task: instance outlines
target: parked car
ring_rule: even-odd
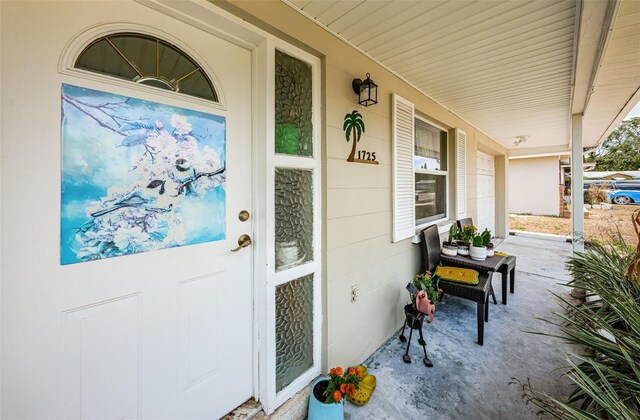
[[[640,180],[589,180],[584,182],[583,186],[585,195],[593,184],[604,189],[607,193],[611,202],[615,204],[621,204],[640,203]]]
[[[615,189],[607,191],[610,199],[613,203],[617,204],[621,204],[640,203],[640,181],[619,181],[615,183]]]

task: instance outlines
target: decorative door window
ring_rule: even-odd
[[[148,35],[133,33],[116,33],[99,38],[84,49],[75,62],[76,68],[127,80],[208,100],[218,103],[218,96],[211,81],[199,64],[175,46],[161,39]]]
[[[303,61],[276,50],[275,57],[275,152],[281,154],[303,156],[313,156],[312,91],[312,69],[310,65]]]
[[[295,381],[308,383],[319,371],[319,347],[318,298],[320,277],[318,255],[319,196],[319,165],[317,141],[314,134],[314,90],[313,67],[305,61],[276,49],[274,62],[275,70],[274,136],[273,177],[273,232],[274,260],[272,298],[275,331],[273,333],[275,350],[273,362],[276,400],[281,401],[299,391],[292,386]]]

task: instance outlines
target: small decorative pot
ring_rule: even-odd
[[[494,256],[494,245],[493,243],[489,243],[486,247],[487,251],[487,257],[491,257]]]
[[[457,255],[458,251],[458,245],[454,242],[450,242],[445,241],[443,244],[442,248],[442,252],[444,255],[453,256]]]
[[[421,329],[423,324],[424,318],[425,318],[420,312],[413,308],[413,304],[409,304],[404,306],[404,310],[406,319],[407,326],[413,329]]]
[[[469,255],[469,248],[470,250],[469,244],[465,243],[462,243],[458,242],[458,254],[461,255],[465,255],[463,256]]]
[[[309,399],[308,416],[308,420],[344,420],[344,398],[338,403],[325,403],[325,398],[324,393],[330,380],[326,377],[320,377],[312,385]]]
[[[481,247],[471,246],[470,249],[470,255],[473,260],[475,260],[482,261],[486,259],[487,255],[487,251],[486,247],[482,246]]]

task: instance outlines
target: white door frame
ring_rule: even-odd
[[[179,2],[168,0],[134,0],[139,3],[227,40],[250,51],[252,55],[252,163],[253,206],[251,215],[260,215],[253,220],[253,299],[254,303],[253,320],[254,353],[253,368],[254,395],[262,404],[268,415],[305,386],[320,373],[322,356],[322,325],[323,319],[321,286],[323,275],[322,271],[321,164],[321,72],[320,59],[287,43],[204,0],[191,0]],[[275,249],[273,233],[274,195],[274,167],[314,169],[314,262],[314,333],[313,366],[278,394],[275,390],[275,306],[271,299],[279,280],[275,272]],[[274,152],[275,148],[274,96],[275,88],[275,52],[276,48],[312,65],[313,89],[313,127],[314,159],[276,156]]]
[[[264,213],[267,217],[260,234],[267,238],[262,260],[255,259],[255,267],[263,267],[255,273],[257,284],[265,289],[259,292],[263,298],[259,303],[266,306],[260,308],[260,313],[268,315],[260,320],[259,331],[264,331],[258,346],[260,373],[260,394],[265,411],[269,414],[311,382],[321,372],[322,308],[322,234],[321,199],[322,193],[321,174],[321,108],[320,59],[305,52],[281,40],[273,38],[266,41],[260,48],[264,66],[260,81],[266,88],[266,105],[258,108],[266,110],[264,146],[267,150],[263,153],[266,175],[262,181],[265,185],[266,200],[262,201],[266,206]],[[310,273],[314,273],[313,331],[313,366],[278,393],[276,391],[275,371],[276,365],[275,306],[275,288],[280,285]],[[313,245],[314,253],[312,261],[280,273],[275,273],[274,170],[278,168],[307,169],[313,171],[313,205],[314,209],[313,222]],[[281,155],[275,155],[275,53],[276,49],[307,63],[312,66],[312,90],[313,158]]]

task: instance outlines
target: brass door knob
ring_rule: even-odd
[[[252,242],[250,236],[246,234],[242,234],[238,239],[238,247],[231,250],[231,252],[237,252],[243,248],[247,247],[252,244]]]

